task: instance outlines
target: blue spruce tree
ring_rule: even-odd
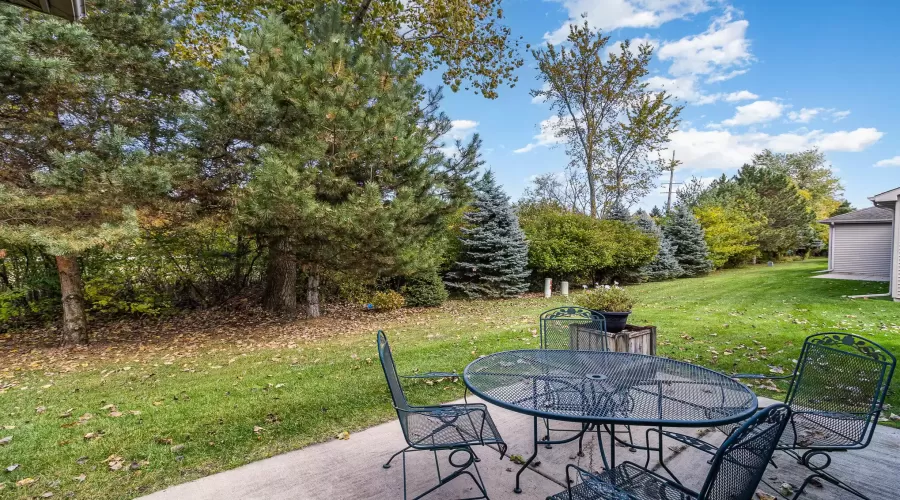
[[[644,280],[651,281],[659,281],[676,278],[683,275],[684,271],[679,264],[674,255],[674,249],[671,242],[655,223],[652,217],[641,209],[636,215],[636,223],[639,228],[647,234],[653,235],[659,239],[659,250],[657,256],[648,264],[640,269],[639,273]]]
[[[704,236],[703,230],[690,208],[685,205],[681,205],[674,210],[664,228],[664,232],[675,248],[674,255],[684,272],[684,275],[690,277],[703,275],[709,273],[714,266],[709,256],[709,251]]]
[[[629,211],[620,201],[615,200],[606,211],[606,219],[611,220],[617,220],[621,222],[629,223],[634,222]]]
[[[526,268],[528,260],[528,245],[517,218],[510,205],[508,197],[497,184],[492,173],[488,171],[477,184],[472,209],[464,214],[465,225],[462,231],[460,257],[446,277],[445,283],[449,289],[461,292],[471,298],[516,297],[527,290],[530,271]]]

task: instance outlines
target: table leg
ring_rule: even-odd
[[[613,437],[611,440],[610,461],[611,469],[615,469],[616,465],[615,453],[616,445],[616,441]],[[611,436],[615,436],[615,424],[611,424]]]
[[[516,483],[515,487],[513,491],[518,494],[522,492],[520,485],[520,477],[522,473],[526,470],[532,461],[536,458],[538,451],[539,444],[538,433],[538,418],[534,416],[533,420],[534,440],[534,450],[532,455],[528,458],[524,464],[516,474]]]
[[[610,470],[609,466],[603,446],[603,439],[602,435],[603,431],[603,425],[596,425],[596,430],[598,442],[598,446],[602,462],[605,470]]]

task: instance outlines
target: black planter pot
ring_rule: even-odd
[[[612,333],[619,333],[625,328],[630,312],[609,312],[601,311],[601,313],[605,319],[607,332]]]

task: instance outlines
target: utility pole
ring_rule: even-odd
[[[668,163],[668,164],[665,168],[670,171],[670,176],[668,186],[664,185],[661,187],[668,187],[668,195],[666,212],[667,216],[671,211],[671,207],[673,190],[673,186],[678,185],[683,183],[674,183],[674,172],[676,167],[682,163],[675,159],[675,150],[672,153],[672,159]]]

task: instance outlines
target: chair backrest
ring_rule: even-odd
[[[830,420],[829,426],[839,425],[841,429],[833,429],[845,437],[862,445],[867,444],[872,437],[896,364],[896,358],[888,351],[879,345],[865,338],[847,333],[822,333],[807,337],[797,364],[795,375],[785,401],[795,411],[811,410],[831,414],[842,414],[843,418]]]
[[[377,342],[380,361],[386,378],[391,395],[394,407],[400,410],[410,410],[409,404],[400,382],[387,338],[384,332],[379,330],[377,334]],[[401,418],[401,424],[405,419]]]
[[[781,435],[790,420],[791,409],[783,404],[776,404],[758,412],[727,438],[714,456],[709,473],[699,496],[703,500],[749,500],[754,497],[758,485],[778,444]]]
[[[546,311],[540,315],[540,347],[544,349],[608,351],[608,341],[604,316],[599,312],[584,308],[573,306],[565,306]]]

